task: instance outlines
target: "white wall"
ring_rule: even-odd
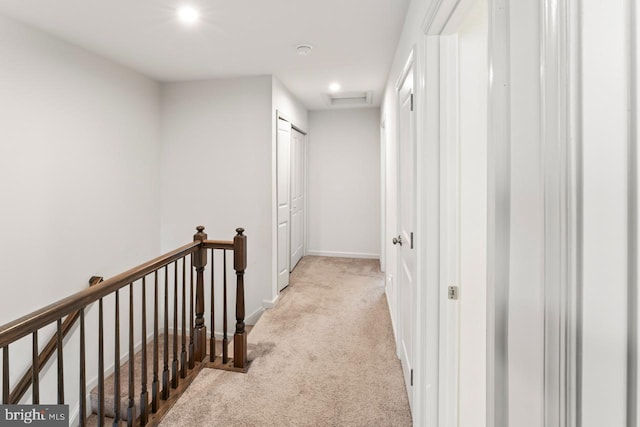
[[[309,220],[308,229],[309,236],[308,253],[319,255],[379,258],[380,230],[379,224],[380,218],[380,128],[379,120],[380,114],[377,108],[329,111],[312,111],[310,115],[310,131],[308,149],[309,166],[308,179]]]
[[[161,174],[162,202],[162,249],[169,250],[190,241],[197,225],[204,225],[210,239],[231,240],[237,227],[245,228],[248,241],[248,266],[245,278],[246,316],[260,312],[263,299],[270,299],[270,279],[272,275],[271,139],[272,80],[270,76],[163,84],[162,89],[162,170]]]
[[[132,71],[10,20],[0,17],[0,192],[3,219],[0,223],[0,276],[2,295],[0,302],[0,323],[4,323],[87,287],[89,277],[96,274],[108,277],[158,255],[160,250],[159,177],[159,150],[157,145],[159,125],[159,87],[153,81]],[[87,366],[95,366],[97,347],[94,340],[97,330],[92,320],[87,321]],[[71,379],[78,370],[77,337],[71,337],[65,361]],[[11,358],[16,374],[30,356],[30,344],[13,347]],[[41,400],[55,399],[55,377],[46,374],[42,379]],[[73,411],[77,387],[70,378],[66,384],[68,397]],[[113,336],[112,322],[105,321],[106,334]],[[42,347],[51,334],[41,333],[40,343]],[[106,362],[110,366],[112,360],[107,353]]]
[[[305,106],[284,86],[278,78],[274,76],[272,79],[272,100],[274,117],[273,118],[274,124],[276,120],[275,115],[276,111],[283,117],[290,121],[292,124],[304,132],[308,132],[309,128],[309,113]],[[275,130],[274,132],[274,139],[275,137]]]

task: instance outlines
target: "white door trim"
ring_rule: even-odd
[[[381,202],[380,206],[381,210],[380,215],[381,220],[380,225],[381,236],[380,243],[380,268],[384,274],[387,270],[387,230],[386,223],[387,217],[386,213],[387,199],[387,187],[386,182],[387,170],[386,168],[387,156],[386,121],[383,116],[381,119],[380,132],[380,188]],[[388,284],[385,278],[385,290],[388,290]]]
[[[459,346],[460,338],[459,305],[458,300],[447,300],[446,293],[449,285],[460,286],[460,186],[459,95],[459,63],[458,34],[440,37],[441,87],[440,165],[441,169],[440,181],[440,217],[441,229],[440,254],[440,290],[443,295],[440,299],[440,312],[441,331],[439,343],[441,362],[439,392],[441,397],[439,403],[440,427],[458,427],[459,395]]]
[[[568,149],[569,178],[568,186],[570,190],[567,196],[568,210],[568,238],[567,245],[568,282],[567,319],[568,325],[567,356],[567,376],[566,427],[580,427],[581,399],[579,390],[581,382],[581,362],[580,358],[582,334],[582,250],[581,246],[582,214],[582,171],[581,167],[582,157],[582,119],[581,108],[582,100],[581,53],[582,47],[580,9],[582,0],[566,0],[568,11],[562,24],[566,26],[568,67],[567,130],[569,134]]]
[[[628,122],[628,214],[628,232],[629,236],[628,247],[628,321],[628,329],[627,392],[627,419],[628,425],[637,426],[640,417],[638,413],[638,405],[640,401],[639,389],[638,344],[640,338],[639,334],[638,319],[639,292],[638,287],[638,264],[640,260],[639,248],[640,224],[638,203],[640,182],[639,177],[638,125],[637,121],[639,117],[638,100],[640,93],[638,78],[638,73],[640,69],[638,50],[640,46],[638,23],[640,18],[637,1],[628,1],[629,30],[630,40],[628,48],[628,83],[630,91],[629,107],[630,115]]]
[[[570,30],[572,14],[577,13],[570,1],[544,0],[541,4],[541,41],[540,61],[542,72],[541,77],[541,122],[543,178],[544,210],[544,293],[545,297],[544,412],[545,427],[567,427],[575,424],[575,413],[576,389],[574,381],[577,373],[575,360],[576,328],[575,310],[577,299],[575,260],[577,230],[575,220],[575,185],[577,175],[575,161],[575,130],[571,107],[578,105],[570,99],[576,95],[568,72],[572,67],[572,50],[577,48],[569,43],[577,33],[572,34]]]

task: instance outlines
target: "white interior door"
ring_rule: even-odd
[[[399,349],[410,405],[412,405],[412,397],[414,354],[414,340],[416,281],[416,259],[413,241],[413,234],[415,227],[415,167],[415,145],[416,141],[413,90],[413,65],[399,87],[399,163],[398,198],[399,202],[398,211],[398,228],[399,236],[393,240],[398,249],[399,337]]]
[[[291,124],[284,119],[278,119],[277,150],[277,188],[278,214],[278,254],[277,258],[278,276],[278,291],[282,290],[289,284],[290,262],[290,184],[291,144]]]
[[[304,254],[304,207],[305,203],[304,190],[304,164],[305,154],[304,135],[293,128],[291,135],[291,217],[291,253],[290,268],[293,270]]]

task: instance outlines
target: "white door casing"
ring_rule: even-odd
[[[290,207],[291,211],[290,223],[291,231],[291,252],[290,269],[293,270],[304,254],[304,233],[305,203],[304,180],[305,172],[304,168],[305,162],[305,138],[303,134],[296,129],[292,129],[291,136],[291,162],[290,166],[291,172],[291,195]]]
[[[280,291],[289,285],[290,261],[290,184],[291,142],[291,124],[287,121],[282,119],[278,119],[277,150],[277,212],[278,218],[277,252],[278,291]]]
[[[579,111],[582,116],[579,124],[581,173],[581,227],[579,272],[581,280],[581,311],[579,319],[581,330],[579,414],[582,427],[593,427],[603,425],[637,427],[636,402],[632,394],[637,393],[637,337],[631,337],[628,333],[638,329],[637,320],[630,322],[637,313],[637,303],[633,303],[638,284],[631,268],[638,262],[633,257],[635,234],[631,217],[635,185],[631,172],[634,168],[632,150],[636,142],[634,134],[635,118],[628,116],[635,103],[634,82],[637,78],[633,57],[637,56],[635,40],[629,40],[630,33],[635,31],[635,14],[632,8],[633,2],[622,1],[605,4],[594,0],[582,0],[580,5],[581,33],[579,64],[581,87]]]
[[[458,118],[459,146],[458,158],[459,164],[459,226],[459,260],[459,351],[459,426],[483,426],[486,415],[485,385],[486,381],[486,327],[487,249],[487,91],[489,76],[487,68],[487,0],[475,0],[458,30],[459,92]]]
[[[399,349],[410,406],[413,401],[413,377],[415,329],[415,302],[417,278],[416,273],[416,252],[414,246],[414,234],[416,217],[415,188],[416,143],[413,80],[413,62],[411,61],[399,86],[398,93],[399,114],[398,121],[399,128],[398,177],[398,235],[397,239],[398,261],[398,280],[399,344]]]
[[[440,37],[440,83],[441,87],[440,112],[441,145],[440,154],[441,179],[440,204],[441,237],[440,252],[441,269],[440,286],[442,293],[440,308],[441,312],[441,327],[444,332],[440,336],[441,380],[439,384],[440,403],[439,408],[439,422],[441,427],[457,427],[459,414],[458,401],[459,371],[459,304],[457,299],[448,299],[448,286],[460,288],[460,159],[459,136],[459,58],[457,34]]]

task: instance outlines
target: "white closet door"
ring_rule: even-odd
[[[291,145],[291,213],[291,255],[290,266],[292,271],[304,254],[304,207],[305,203],[304,190],[304,162],[305,156],[304,135],[295,129],[292,130]]]
[[[289,284],[290,260],[290,170],[291,158],[291,124],[285,120],[279,119],[278,124],[277,147],[277,190],[278,212],[278,255],[277,259],[278,275],[278,291],[282,290]]]

